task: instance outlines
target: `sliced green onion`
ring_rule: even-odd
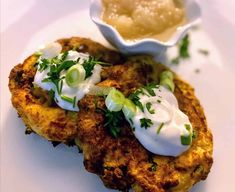
[[[173,80],[173,73],[172,72],[167,70],[168,71],[163,71],[160,75],[160,79],[162,80],[166,78],[172,80]]]
[[[190,124],[186,124],[184,125],[186,129],[189,133],[189,135],[187,136],[182,135],[181,138],[181,144],[184,145],[190,145],[192,142],[193,135]]]
[[[160,85],[164,86],[165,87],[171,91],[174,92],[175,86],[173,80],[173,73],[170,71],[165,71],[161,73],[160,76]]]
[[[191,132],[191,126],[188,124],[186,124],[184,125],[187,131]]]
[[[41,56],[42,54],[42,52],[41,51],[37,51],[33,54],[36,56]]]
[[[148,102],[147,104],[146,102],[146,107],[149,113],[151,114],[155,114],[155,110],[150,108],[152,107],[152,103]]]
[[[61,95],[61,99],[72,104],[74,103],[74,99],[64,95]]]
[[[160,132],[164,125],[164,123],[161,123],[158,128],[157,130],[157,134],[160,134]]]
[[[117,89],[113,88],[109,93],[105,100],[106,107],[107,107],[109,111],[114,111],[116,112],[121,110],[123,106],[125,100],[125,96],[119,91]]]
[[[164,78],[166,79],[162,79],[160,82],[160,86],[161,85],[165,87],[171,91],[174,92],[175,86],[173,81],[167,78]]]
[[[130,119],[134,117],[136,113],[136,107],[134,103],[129,99],[126,98],[124,102],[124,104],[122,110],[124,114],[127,119]]]
[[[184,145],[190,145],[192,141],[192,137],[191,134],[188,136],[181,136],[181,144]]]
[[[77,64],[69,68],[66,74],[65,79],[67,84],[71,87],[75,87],[80,83],[85,80],[85,76],[86,74],[85,70],[81,64]]]
[[[73,99],[73,108],[75,108],[76,104],[76,95]]]

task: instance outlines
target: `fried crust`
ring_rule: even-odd
[[[191,148],[178,157],[170,157],[154,155],[146,150],[138,141],[133,134],[129,125],[127,122],[123,122],[121,134],[118,138],[113,138],[104,126],[105,120],[104,114],[100,113],[96,108],[105,108],[104,99],[88,95],[83,99],[79,103],[80,110],[78,114],[78,136],[79,146],[83,149],[84,157],[84,164],[87,170],[100,176],[105,186],[123,191],[127,191],[131,188],[137,192],[186,192],[196,183],[202,180],[206,179],[212,165],[212,135],[207,125],[203,110],[197,98],[195,97],[193,88],[188,84],[175,75],[174,82],[176,86],[174,94],[179,102],[179,107],[184,113],[188,115],[197,136],[193,141]],[[131,59],[124,64],[116,66],[109,70],[109,76],[99,84],[105,86],[110,84],[123,92],[127,96],[136,89],[148,82],[152,81],[153,74],[158,74],[163,70],[167,68],[162,65],[158,64],[154,67],[157,71],[152,72],[150,65],[144,64],[145,58]]]
[[[76,137],[77,131],[77,117],[76,113],[64,110],[60,108],[51,102],[52,101],[48,102],[50,99],[47,92],[40,90],[35,90],[33,83],[34,78],[36,71],[35,65],[37,61],[38,57],[33,55],[26,59],[23,63],[16,66],[11,70],[9,78],[9,88],[12,95],[11,101],[13,105],[16,109],[19,115],[23,120],[27,128],[27,131],[30,130],[51,141],[61,142],[68,143]],[[57,40],[63,46],[63,52],[69,50],[74,49],[80,52],[88,53],[93,56],[100,59],[101,61],[108,62],[115,64],[123,61],[123,59],[119,53],[110,50],[97,43],[85,38],[81,38],[73,37],[73,38]]]

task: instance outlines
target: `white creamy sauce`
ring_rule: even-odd
[[[155,154],[169,156],[178,156],[189,148],[191,144],[192,129],[192,125],[191,125],[187,115],[180,111],[178,105],[178,101],[172,92],[162,86],[158,86],[152,89],[156,96],[152,96],[144,89],[142,89],[143,92],[138,94],[139,100],[145,110],[142,111],[138,106],[134,116],[130,119],[126,118],[134,129],[135,127],[134,134],[139,141],[146,149]],[[92,75],[84,80],[83,80],[73,87],[69,86],[66,82],[65,78],[60,81],[63,81],[63,85],[59,94],[55,84],[51,82],[43,82],[44,79],[48,78],[48,72],[50,72],[50,64],[42,71],[39,66],[34,79],[34,84],[48,91],[53,90],[55,94],[54,98],[56,103],[63,109],[74,111],[80,111],[76,103],[83,98],[88,93],[98,89],[95,85],[101,81],[100,73],[102,69],[101,65],[96,64],[92,71]],[[45,46],[40,50],[41,54],[38,61],[40,66],[44,66],[43,59],[48,59],[49,62],[56,57],[62,59],[63,52],[61,53],[62,49],[61,45],[57,43],[53,43]],[[82,64],[89,58],[88,54],[81,53],[70,50],[65,60],[71,61],[75,61],[74,64]],[[63,70],[59,73],[59,77],[65,77],[67,71]],[[72,103],[63,98],[61,96],[65,96],[68,98],[74,98]],[[181,141],[182,137],[191,139],[184,141],[186,144]]]
[[[155,154],[163,155],[168,156],[177,156],[187,150],[191,145],[181,145],[181,136],[189,136],[192,131],[192,127],[188,118],[189,117],[179,110],[177,100],[171,91],[161,86],[154,89],[156,96],[150,96],[143,94],[139,94],[140,101],[144,107],[144,113],[137,107],[136,115],[132,118],[133,124],[132,126],[135,128],[134,134],[139,141],[146,149]],[[147,128],[141,127],[141,123],[140,120],[144,118],[149,119],[153,122],[151,126]],[[151,109],[153,114],[151,114],[148,109],[147,111],[146,104],[151,102]],[[190,132],[186,129],[186,124],[191,126],[189,127],[191,128]]]
[[[71,87],[67,84],[65,79],[61,80],[63,81],[62,91],[61,89],[61,95],[65,95],[65,96],[70,98],[74,98],[76,97],[75,105],[62,99],[57,90],[54,84],[50,82],[44,82],[42,81],[48,77],[47,73],[48,73],[50,69],[48,68],[41,72],[38,69],[34,78],[34,84],[42,88],[43,89],[48,91],[53,90],[55,93],[55,102],[62,108],[68,110],[75,111],[79,111],[79,109],[77,105],[77,102],[83,98],[89,91],[93,86],[101,81],[100,72],[101,74],[102,67],[99,65],[97,63],[92,71],[92,75],[84,80],[83,82],[79,83],[77,87]],[[51,59],[57,56],[59,58],[63,55],[60,53],[62,49],[60,44],[56,43],[51,43],[51,44],[44,46],[45,47],[39,51],[42,53],[41,58]],[[83,64],[83,62],[89,58],[89,54],[80,53],[76,51],[70,51],[69,50],[68,55],[65,60],[70,60],[77,61],[78,58],[80,58],[78,62],[79,64]],[[60,77],[65,76],[66,72],[64,70],[60,73]],[[39,62],[41,62],[40,60],[39,58]]]
[[[59,43],[55,42],[50,43],[45,45],[40,46],[39,51],[40,52],[42,53],[41,58],[43,58],[48,59],[53,58],[57,56],[61,53],[62,49],[62,47]]]

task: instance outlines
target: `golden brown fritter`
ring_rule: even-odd
[[[9,86],[12,96],[12,104],[16,109],[19,115],[23,120],[27,127],[27,132],[31,130],[36,133],[45,138],[51,141],[62,142],[67,143],[74,139],[77,133],[77,117],[76,113],[64,110],[60,108],[52,101],[47,92],[43,91],[38,88],[34,88],[33,83],[34,78],[36,71],[35,65],[38,57],[34,55],[32,55],[23,62],[23,64],[19,64],[12,69],[9,78]],[[88,52],[89,54],[98,58],[102,61],[108,62],[116,64],[123,61],[119,53],[110,50],[97,43],[85,38],[78,38],[76,37],[68,39],[62,39],[58,41],[63,47],[63,51],[74,49],[80,52]]]
[[[186,192],[196,183],[201,180],[206,178],[210,170],[212,163],[212,136],[210,131],[207,127],[207,125],[203,110],[195,96],[193,88],[175,75],[174,81],[176,88],[174,93],[178,100],[180,109],[188,115],[193,127],[197,134],[190,149],[178,157],[170,157],[154,155],[146,150],[138,141],[133,134],[129,125],[126,121],[122,121],[121,135],[117,138],[112,137],[104,126],[105,122],[105,115],[95,108],[105,108],[104,98],[98,98],[88,95],[79,102],[80,110],[78,114],[78,144],[83,150],[85,167],[90,172],[95,173],[100,176],[106,186],[115,189],[126,191],[131,187],[137,192],[164,192],[168,191],[177,192]],[[136,89],[150,81],[153,76],[151,73],[151,66],[142,63],[146,59],[131,59],[123,65],[113,66],[110,72],[108,68],[106,79],[101,83],[104,86],[111,85],[124,92],[126,96]],[[160,64],[156,64],[155,69],[157,70],[152,74],[157,74],[166,68]]]
[[[128,123],[124,119],[121,123],[121,132],[119,137],[115,138],[111,136],[108,129],[104,127],[105,121],[105,117],[103,112],[97,108],[105,109],[104,98],[90,95],[86,95],[78,104],[80,109],[78,113],[66,111],[56,106],[49,96],[48,93],[37,88],[35,89],[32,84],[36,70],[35,65],[37,57],[32,55],[21,64],[12,69],[9,82],[9,87],[12,94],[12,102],[14,106],[26,125],[35,132],[49,140],[67,143],[75,138],[80,147],[82,148],[84,156],[84,164],[87,170],[100,176],[106,186],[110,188],[126,191],[130,188],[137,192],[187,192],[194,184],[203,179],[206,179],[213,161],[212,158],[212,151],[213,145],[211,132],[208,128],[202,107],[194,94],[193,88],[175,75],[174,80],[176,87],[174,93],[178,100],[180,109],[188,115],[193,127],[197,134],[190,149],[178,157],[170,157],[154,155],[146,150],[138,141],[134,136]],[[102,61],[113,63],[113,66],[104,68],[101,74],[101,79],[100,86],[109,86],[115,87],[120,90],[127,96],[138,88],[152,81],[158,81],[158,74],[167,68],[159,64],[152,65],[152,61],[147,57],[136,57],[124,58],[118,53],[107,49],[99,44],[87,39],[74,37],[74,38],[59,40],[63,47],[63,51],[74,49],[83,52],[87,52],[93,56],[97,57]]]

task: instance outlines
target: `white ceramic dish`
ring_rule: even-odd
[[[103,35],[113,46],[117,48],[122,52],[126,54],[135,54],[144,53],[154,55],[163,52],[168,48],[174,46],[181,39],[182,39],[189,29],[194,26],[200,22],[201,15],[201,11],[198,3],[194,0],[185,0],[186,15],[187,19],[187,23],[180,28],[179,26],[177,30],[168,41],[164,42],[155,39],[147,38],[137,41],[126,41],[119,33],[114,27],[104,22],[101,18],[102,10],[103,12],[102,0],[92,0],[90,7],[90,16],[94,23],[96,24]]]
[[[84,168],[82,155],[78,153],[76,148],[69,148],[63,145],[53,148],[49,142],[36,135],[25,136],[24,131],[25,127],[12,106],[8,86],[8,74],[13,67],[35,51],[40,44],[53,41],[61,37],[81,36],[88,37],[105,45],[109,45],[89,17],[89,1],[85,0],[53,0],[47,1],[33,0],[8,0],[1,2],[1,56],[0,95],[1,99],[0,158],[0,192],[7,192],[112,192],[104,187],[98,176],[88,173]],[[193,85],[197,95],[205,110],[209,126],[212,130],[214,138],[214,162],[211,172],[206,180],[197,184],[190,192],[235,192],[234,186],[235,160],[235,131],[234,127],[235,123],[235,54],[235,20],[235,1],[209,0],[200,2],[202,10],[202,26],[204,30],[194,31],[191,36],[191,60],[185,61],[178,66],[171,66],[180,76]],[[198,53],[198,48],[209,49],[210,55],[206,57]],[[169,58],[175,57],[175,53],[170,53]],[[200,69],[200,73],[195,73],[195,69]]]

